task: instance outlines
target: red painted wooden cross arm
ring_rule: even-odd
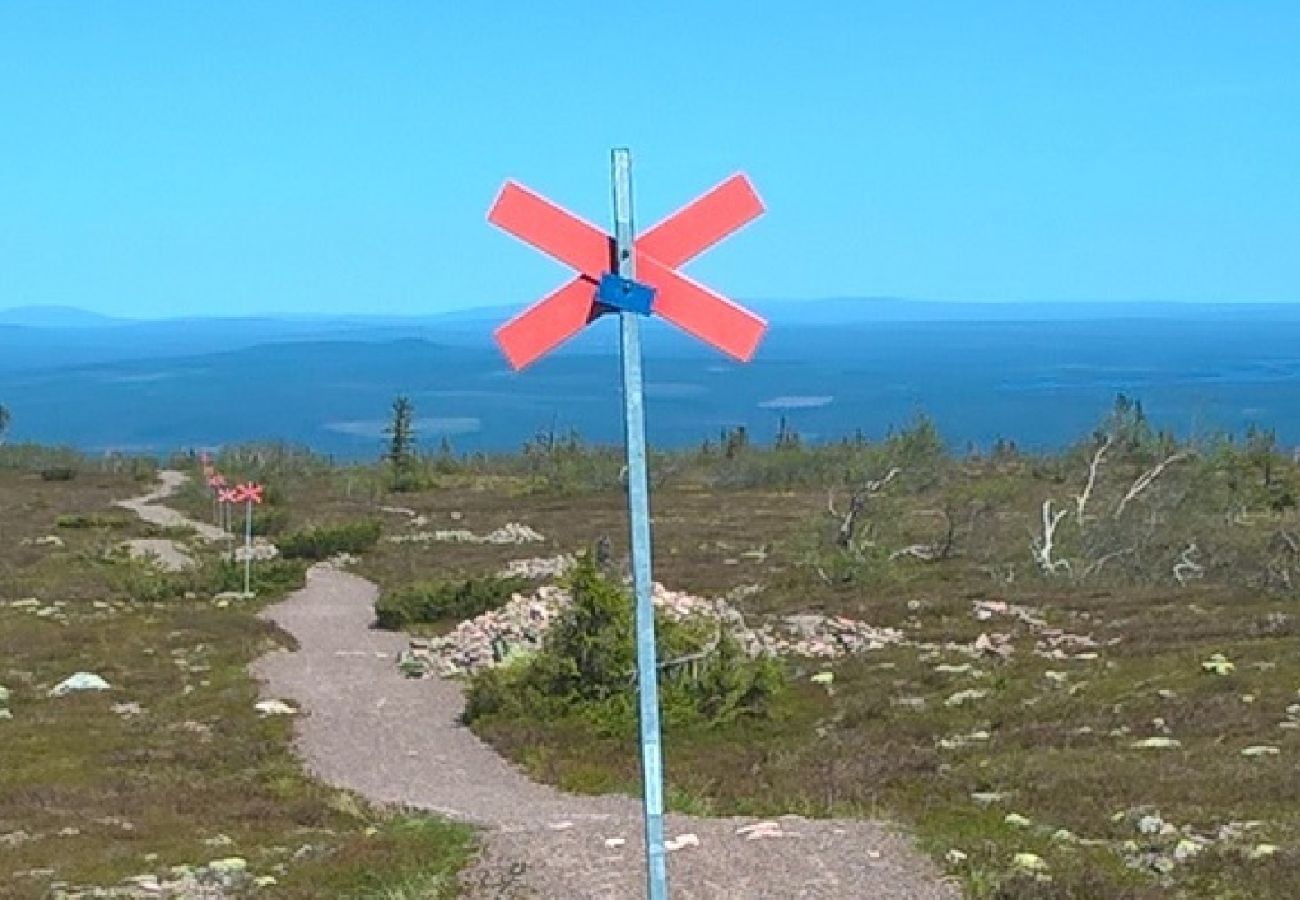
[[[679,266],[743,226],[764,211],[760,200],[745,176],[736,174],[644,233],[635,243],[637,280],[656,288],[653,311],[690,333],[743,361],[753,356],[767,324],[762,319],[675,270]],[[521,369],[576,333],[602,311],[593,298],[600,275],[613,270],[612,239],[603,231],[515,182],[507,182],[488,215],[489,221],[578,271],[580,275],[497,329],[496,338],[513,367]]]

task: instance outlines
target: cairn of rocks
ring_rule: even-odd
[[[470,675],[540,649],[551,625],[572,601],[567,589],[554,585],[546,585],[529,594],[516,594],[502,607],[466,621],[446,635],[432,639],[414,638],[399,662],[406,674],[417,677],[435,673],[444,677]],[[787,616],[756,629],[749,627],[742,613],[726,599],[708,599],[680,591],[673,591],[655,582],[652,598],[656,608],[674,621],[711,620],[720,624],[750,656],[774,655],[807,657],[825,660],[881,649],[904,641],[904,634],[897,629],[876,627],[864,622],[843,617],[808,614]],[[520,564],[521,572],[530,567]]]

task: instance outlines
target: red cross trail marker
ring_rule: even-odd
[[[634,240],[634,264],[641,280],[655,291],[652,312],[741,361],[751,359],[766,327],[764,320],[680,273],[675,269],[760,215],[764,207],[747,178],[738,174],[728,179]],[[582,329],[603,311],[594,291],[603,274],[613,270],[613,239],[602,230],[515,182],[506,182],[488,216],[490,222],[578,271],[580,275],[496,330],[497,342],[513,367],[520,370]]]
[[[249,481],[238,485],[233,489],[233,498],[235,502],[242,502],[246,503],[244,595],[251,596],[252,526],[252,510],[254,505],[263,503],[265,486],[261,484]]]
[[[614,230],[612,236],[518,184],[507,181],[489,212],[489,221],[575,269],[579,275],[499,328],[495,338],[512,366],[520,370],[563,342],[606,311],[619,314],[633,583],[636,602],[636,640],[648,890],[650,900],[667,900],[667,876],[663,829],[663,786],[652,582],[651,539],[639,316],[656,314],[741,361],[751,359],[766,327],[762,319],[677,271],[678,267],[762,213],[764,207],[747,179],[740,174],[726,180],[636,239],[633,232],[630,151],[616,148],[612,155]]]

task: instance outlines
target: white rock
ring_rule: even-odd
[[[88,691],[102,691],[111,689],[111,685],[97,674],[82,671],[70,676],[50,690],[50,696],[57,697],[63,696],[71,692]]]
[[[1165,824],[1159,816],[1151,815],[1144,815],[1138,820],[1137,827],[1140,833],[1148,835],[1160,834]]]
[[[1278,755],[1281,751],[1277,746],[1257,745],[1244,748],[1241,752],[1241,756],[1252,757],[1258,757]]]
[[[277,699],[259,701],[255,705],[255,709],[261,714],[265,716],[274,715],[293,715],[297,713],[296,709],[284,701]]]

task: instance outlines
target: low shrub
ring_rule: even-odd
[[[77,474],[77,470],[70,466],[55,466],[42,469],[39,474],[43,481],[50,482],[64,482],[73,480]]]
[[[503,717],[538,720],[581,719],[603,734],[630,735],[637,722],[636,667],[633,604],[623,589],[604,578],[590,558],[583,558],[567,578],[574,601],[548,633],[541,653],[521,658],[517,663],[483,671],[474,679],[468,693],[464,720],[470,724],[480,719]],[[764,716],[785,686],[785,672],[780,662],[771,658],[749,659],[725,630],[658,617],[656,624],[659,660],[696,659],[691,665],[660,671],[661,710],[666,727],[713,726],[747,716]]]
[[[300,588],[304,585],[306,568],[303,561],[290,559],[275,558],[269,560],[253,561],[251,568],[250,589],[261,598],[274,597]],[[244,564],[222,559],[209,576],[207,588],[212,594],[233,591],[242,591],[244,586]]]
[[[514,593],[524,590],[529,584],[525,579],[511,578],[483,577],[460,581],[448,580],[420,582],[383,594],[376,604],[376,619],[379,627],[394,630],[418,623],[454,622],[469,619],[504,605]]]
[[[376,520],[369,519],[301,530],[284,536],[277,542],[282,557],[315,560],[325,559],[340,553],[360,553],[370,549],[376,544],[381,533],[381,524]]]
[[[60,528],[73,529],[108,528],[123,527],[129,522],[125,515],[118,515],[94,513],[92,514],[70,514],[60,515],[56,520],[56,526]]]

